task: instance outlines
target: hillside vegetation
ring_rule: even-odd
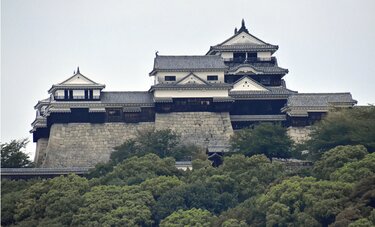
[[[315,125],[311,139],[304,144],[293,145],[283,128],[278,125],[261,124],[238,133],[232,138],[232,148],[235,152],[224,157],[223,164],[215,169],[199,147],[180,145],[179,136],[168,130],[142,132],[134,139],[127,141],[114,152],[109,163],[100,164],[85,177],[73,175],[46,180],[12,181],[3,179],[1,193],[1,226],[169,226],[302,226],[369,227],[375,225],[375,107],[365,107],[331,112],[323,121]],[[271,159],[275,157],[285,158],[290,157],[306,158],[314,162],[313,168],[291,171],[286,169],[284,165]],[[188,156],[193,158],[193,170],[184,171],[175,169],[175,159],[182,159]],[[298,151],[304,149],[311,151],[306,155],[301,155]]]

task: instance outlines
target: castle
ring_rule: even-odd
[[[278,50],[278,46],[267,43],[249,33],[243,20],[240,29],[234,31],[234,35],[218,45],[212,46],[205,55],[193,56],[164,56],[156,54],[153,68],[149,75],[154,78],[154,83],[148,91],[132,92],[117,92],[103,91],[105,85],[94,82],[82,74],[78,68],[74,75],[61,83],[53,85],[48,91],[49,97],[36,103],[36,118],[32,124],[33,141],[37,143],[35,161],[38,167],[88,167],[100,162],[107,162],[114,147],[120,145],[127,139],[134,137],[137,131],[148,128],[161,129],[171,129],[180,134],[183,142],[203,146],[212,154],[228,151],[229,140],[234,130],[246,127],[258,122],[279,122],[287,128],[290,135],[297,143],[307,138],[310,125],[319,120],[333,107],[352,107],[356,102],[349,93],[300,93],[288,89],[283,77],[288,73],[287,69],[278,66],[277,59],[272,55]]]

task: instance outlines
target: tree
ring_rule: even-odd
[[[164,219],[160,224],[161,227],[169,227],[188,226],[198,226],[207,227],[211,226],[211,222],[214,217],[209,211],[200,209],[193,208],[189,210],[179,210],[173,213],[169,216]]]
[[[114,167],[112,171],[100,178],[99,177],[100,184],[126,185],[133,185],[138,184],[148,179],[154,178],[160,176],[170,176],[174,175],[178,176],[182,173],[175,167],[175,160],[172,158],[168,158],[160,159],[157,155],[153,154],[148,154],[141,157],[132,157],[125,160],[121,163]]]
[[[309,149],[312,153],[313,158],[318,158],[323,153],[339,145],[364,145],[370,153],[375,151],[375,106],[367,106],[365,107],[357,107],[350,109],[341,109],[330,111],[325,118],[313,126],[313,130],[311,134],[311,139],[307,143]]]
[[[159,198],[160,196],[173,188],[185,184],[175,176],[160,176],[158,177],[149,179],[141,183],[140,186],[142,190],[149,191],[151,192],[155,199]]]
[[[110,185],[105,186],[101,185],[93,188],[83,196],[83,201],[82,206],[74,216],[71,226],[151,226],[152,222],[151,215],[151,208],[155,202],[152,195],[149,191],[142,191],[139,186],[118,186]]]
[[[287,158],[291,156],[291,151],[292,141],[288,136],[285,129],[279,124],[265,123],[261,123],[251,128],[247,128],[235,133],[231,140],[231,144],[232,150],[245,154],[246,156],[250,156],[256,154],[263,154],[270,158],[274,157],[283,158]]]
[[[349,202],[345,205],[345,209],[339,213],[336,217],[335,223],[332,224],[332,227],[348,226],[351,223],[359,219],[365,218],[372,221],[375,225],[375,211],[374,207],[375,201],[375,175],[373,175],[368,177],[360,179],[355,185],[351,194],[349,197]]]
[[[139,157],[149,153],[155,154],[162,158],[168,157],[172,157],[178,160],[184,159],[187,156],[197,155],[201,152],[198,146],[190,145],[186,145],[181,143],[179,135],[169,129],[158,130],[152,129],[147,130],[139,131],[134,139],[130,139],[126,141],[121,145],[115,148],[115,151],[111,153],[110,159],[113,164],[114,165],[128,158],[135,156]]]
[[[157,202],[154,210],[155,214],[156,220],[160,220],[166,217],[175,211],[179,209],[184,209],[199,208],[207,210],[213,213],[218,214],[227,209],[236,206],[238,202],[237,199],[237,195],[232,188],[227,186],[223,186],[221,192],[219,187],[217,186],[219,182],[213,183],[213,179],[209,182],[202,182],[200,181],[189,184],[179,186],[174,188],[160,196]]]
[[[361,179],[375,175],[375,153],[370,153],[372,154],[367,154],[363,159],[353,162],[345,164],[344,166],[338,169],[329,176],[333,180],[341,181],[346,182],[350,182],[350,183],[358,181]]]
[[[257,199],[256,206],[258,210],[264,213],[267,225],[268,226],[287,226],[295,224],[298,226],[317,226],[321,225],[326,226],[334,222],[337,214],[344,209],[349,196],[352,191],[352,184],[342,182],[320,181],[312,177],[307,177],[303,178],[297,177],[292,177],[283,181],[279,184],[272,186],[267,193],[261,196]]]
[[[237,154],[230,157],[225,157],[223,165],[218,168],[222,173],[230,176],[238,186],[239,200],[241,202],[247,199],[252,196],[255,196],[261,193],[263,193],[268,186],[270,184],[279,177],[283,176],[284,174],[282,166],[278,163],[272,162],[264,155],[255,155],[250,157],[246,157],[243,155]]]
[[[79,176],[71,174],[71,175],[65,177],[63,176],[36,183],[22,192],[21,198],[17,204],[17,208],[15,212],[15,217],[17,224],[26,225],[31,222],[38,223],[39,226],[68,226],[71,224],[73,216],[76,213],[83,202],[82,196],[89,188],[88,180]]]
[[[27,139],[23,139],[21,140],[13,140],[9,143],[2,143],[1,146],[1,167],[4,168],[12,168],[31,167],[33,163],[29,160],[29,156],[21,150],[26,147],[28,141]]]
[[[351,146],[350,144],[346,146],[338,146],[324,153],[320,159],[316,162],[315,162],[313,171],[317,177],[328,180],[331,174],[332,173],[343,166],[347,163],[357,161],[363,159],[368,153],[366,148],[362,145]]]
[[[26,181],[22,180],[14,180],[2,179],[1,182],[1,225],[3,226],[7,226],[13,224],[14,224],[15,220],[14,217],[15,211],[17,207],[16,205],[20,200],[21,199],[23,194],[23,190],[27,189],[28,188],[32,185],[38,182],[38,180],[30,180]]]

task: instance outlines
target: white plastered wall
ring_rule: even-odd
[[[207,90],[204,89],[200,90],[156,90],[153,95],[157,98],[199,98],[208,97],[212,98],[217,97],[228,97],[228,90]]]
[[[73,90],[73,97],[75,98],[79,98],[83,99],[85,94],[84,95],[84,90]]]
[[[63,83],[64,84],[93,84],[93,82],[84,77],[80,75],[77,75],[73,77]]]
[[[191,72],[158,72],[155,76],[157,77],[157,81],[160,83],[173,83],[180,80],[190,74]],[[224,83],[224,71],[208,71],[204,72],[192,72],[194,74],[198,77],[207,82],[212,83]],[[218,76],[218,80],[216,81],[207,81],[207,76],[210,75],[216,75]],[[165,76],[176,76],[176,81],[166,81],[164,80]]]
[[[233,52],[221,52],[221,56],[224,60],[228,60],[233,59]]]
[[[54,96],[57,97],[64,97],[64,90],[56,90]]]
[[[262,60],[270,60],[271,58],[271,52],[258,52],[257,54],[258,55],[256,56]]]
[[[93,96],[96,97],[100,96],[100,90],[99,89],[95,89],[94,91],[93,89]]]
[[[233,89],[230,91],[267,91],[267,89],[266,89],[257,83],[253,81],[246,77],[241,80],[237,82],[233,85]]]
[[[245,32],[241,32],[241,33],[231,39],[222,45],[244,44],[266,44],[262,42],[250,35]]]

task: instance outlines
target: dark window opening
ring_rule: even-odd
[[[69,90],[69,99],[73,99],[73,90]]]
[[[248,58],[257,58],[257,53],[246,53],[248,54]]]
[[[236,62],[244,62],[246,58],[246,53],[234,53],[233,56],[233,61]]]
[[[106,110],[107,116],[107,121],[110,122],[121,122],[123,119],[123,112],[121,108],[111,108]]]
[[[218,80],[218,76],[216,75],[208,75],[207,78],[208,81],[217,81]]]
[[[176,81],[176,76],[165,76],[165,81]]]

